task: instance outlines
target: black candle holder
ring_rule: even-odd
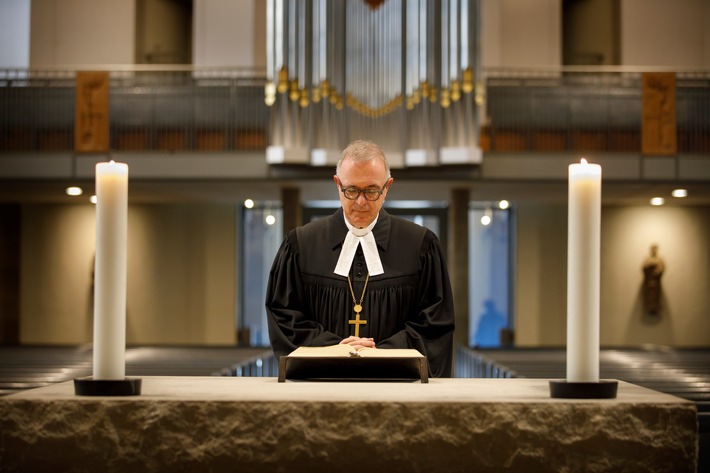
[[[578,399],[612,399],[617,397],[618,381],[614,380],[601,380],[597,382],[569,382],[565,380],[549,380],[550,392],[551,398]]]
[[[142,382],[141,378],[128,378],[116,380],[105,380],[101,379],[97,380],[90,377],[74,379],[75,394],[82,396],[133,396],[140,395]]]

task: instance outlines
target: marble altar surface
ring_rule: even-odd
[[[0,471],[118,471],[218,472],[223,471],[341,471],[364,468],[376,471],[430,472],[507,471],[514,472],[583,471],[591,472],[614,471],[695,472],[697,461],[697,417],[693,402],[619,381],[618,398],[602,400],[550,399],[547,379],[431,379],[428,384],[413,382],[279,382],[274,378],[184,377],[144,377],[141,396],[123,397],[76,397],[72,381],[0,397]]]

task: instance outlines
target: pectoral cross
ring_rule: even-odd
[[[355,325],[355,332],[354,336],[359,338],[359,326],[368,322],[360,319],[360,313],[362,310],[362,303],[364,299],[365,293],[370,276],[368,272],[359,302],[357,302],[355,296],[349,274],[348,276],[348,282],[354,306],[353,309],[356,314],[356,319],[347,321],[350,324]]]
[[[354,309],[356,313],[356,318],[353,320],[349,320],[348,323],[352,325],[355,325],[355,331],[354,335],[355,337],[359,337],[359,331],[360,325],[368,324],[366,320],[364,320],[360,319],[360,313],[363,307],[359,304],[356,305],[355,305]]]

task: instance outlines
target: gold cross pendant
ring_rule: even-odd
[[[353,320],[349,320],[348,323],[352,325],[355,325],[355,331],[354,335],[355,337],[359,337],[359,331],[360,325],[368,324],[366,320],[364,320],[360,319],[360,312],[362,309],[361,305],[357,304],[354,308],[354,309],[356,313],[356,318]]]

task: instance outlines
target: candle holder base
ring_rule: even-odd
[[[75,394],[82,396],[135,396],[141,394],[141,388],[142,380],[139,378],[128,378],[117,380],[96,380],[90,377],[74,379]]]
[[[601,380],[597,382],[569,382],[565,380],[549,380],[550,392],[551,398],[578,399],[612,399],[617,397],[618,381],[614,380]]]

